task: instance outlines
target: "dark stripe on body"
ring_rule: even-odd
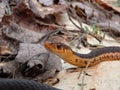
[[[88,59],[96,57],[103,54],[110,53],[120,52],[120,47],[102,47],[104,48],[99,48],[91,51],[90,53],[86,54],[82,54],[75,52],[73,52],[74,54],[82,58],[90,58]]]

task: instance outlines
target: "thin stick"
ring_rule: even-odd
[[[7,14],[10,15],[11,15],[12,11],[11,13],[11,9],[10,6],[8,2],[9,2],[9,0],[5,0],[5,2],[7,9]]]
[[[91,62],[92,61],[88,61],[87,65],[86,66],[79,74],[78,79],[82,76],[83,73],[82,81],[81,86],[81,90],[84,90],[84,85],[85,73]]]

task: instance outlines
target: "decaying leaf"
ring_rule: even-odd
[[[79,17],[82,21],[83,22],[89,25],[94,25],[98,26],[101,30],[104,30],[108,32],[112,32],[115,35],[119,37],[120,33],[120,29],[119,31],[120,25],[120,12],[119,12],[113,8],[102,1],[100,0],[94,0],[88,1],[90,0],[84,0],[84,2],[82,1],[77,2],[76,0],[76,2],[72,2],[71,4],[71,8],[74,8],[75,12],[70,12],[72,11],[70,8],[69,13],[71,13],[71,17],[72,16],[77,19],[79,20]],[[72,15],[72,13],[76,13],[77,16],[74,16],[75,14]]]
[[[39,40],[40,39],[46,35],[46,37],[48,33],[52,31],[49,30],[55,30],[57,29],[57,25],[53,25],[49,24],[49,20],[51,24],[52,23],[56,21],[55,20],[54,16],[49,15],[49,17],[47,17],[44,19],[35,16],[33,12],[29,9],[28,8],[24,3],[20,3],[14,8],[13,13],[13,14],[9,16],[4,16],[1,23],[0,22],[2,29],[2,33],[3,31],[4,36],[14,39],[21,42],[38,42]],[[44,23],[48,22],[47,23],[47,24]]]
[[[15,59],[16,55],[16,54],[13,53],[7,45],[8,44],[1,45],[0,43],[0,62],[2,62],[13,61]]]
[[[39,74],[41,75],[37,76],[40,78],[37,80],[43,81],[53,76],[55,76],[56,72],[56,71],[60,71],[62,68],[62,66],[60,58],[55,55],[48,52],[42,45],[38,44],[29,44],[21,43],[19,47],[19,50],[18,55],[17,55],[15,60],[18,62],[23,63],[25,68],[22,71],[23,75],[27,77],[33,77],[37,78],[34,76],[36,76]],[[39,73],[41,73],[43,74],[41,74]]]
[[[54,1],[52,0],[39,0],[39,4],[40,3],[44,5],[49,6],[54,4]],[[60,0],[58,0],[58,1],[59,1]]]
[[[36,44],[35,43],[37,43],[41,40],[45,40],[43,39],[46,38],[48,34],[52,32],[51,30],[55,30],[57,29],[57,25],[53,24],[56,23],[54,15],[51,14],[46,16],[47,17],[43,18],[37,16],[23,3],[18,3],[18,4],[13,10],[13,14],[8,16],[4,16],[2,19],[2,21],[0,24],[1,31],[0,35],[4,37],[1,39],[5,39],[8,43],[9,41],[8,46],[13,47],[15,49],[15,53],[17,53],[17,55],[15,59],[16,60],[12,62],[18,62],[20,66],[16,67],[13,67],[17,69],[14,76],[16,78],[34,77],[40,74],[41,73],[43,73],[44,74],[39,76],[43,79],[39,79],[41,80],[44,80],[49,78],[50,77],[55,75],[56,73],[56,71],[60,71],[62,68],[61,61],[58,59],[61,59],[53,54],[50,54],[43,46],[39,47],[40,44]],[[6,52],[5,49],[4,52]],[[30,44],[33,43],[34,43],[34,44]],[[11,72],[13,72],[12,70]],[[43,54],[44,53],[46,54]]]
[[[20,42],[30,43],[34,43],[39,41],[41,38],[46,36],[48,32],[48,30],[41,31],[40,33],[36,32],[33,31],[26,28],[24,28],[15,23],[13,23],[11,22],[9,27],[4,27],[2,31],[4,36],[7,37],[14,39]]]
[[[0,22],[3,16],[4,16],[6,7],[5,8],[5,3],[4,2],[0,2]]]
[[[11,54],[12,54],[12,51],[11,53],[7,46],[0,46],[0,55]]]
[[[16,69],[19,65],[20,64],[14,61],[10,61],[8,62],[1,62],[0,65],[0,77],[3,78],[10,78],[14,77],[15,71]]]
[[[4,16],[1,23],[3,25],[8,25],[12,22],[13,22],[24,28],[26,28],[30,30],[39,31],[40,32],[42,30],[48,29],[47,30],[49,29],[50,31],[52,29],[53,30],[57,28],[54,26],[55,27],[51,26],[42,24],[39,22],[42,22],[42,19],[39,19],[39,17],[37,17],[37,20],[33,12],[29,9],[28,8],[24,3],[21,3],[19,4],[14,8],[13,13],[12,15],[8,16]]]
[[[51,78],[53,79],[49,79],[45,81],[44,82],[44,83],[51,86],[56,84],[60,82],[60,79],[58,78]]]
[[[29,0],[29,5],[31,9],[33,12],[33,14],[34,12],[36,16],[40,17],[45,18],[47,15],[60,13],[66,10],[67,6],[65,5],[54,5],[47,7],[43,7],[39,2],[38,4],[37,0]]]

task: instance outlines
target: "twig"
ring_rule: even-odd
[[[83,74],[81,86],[81,90],[84,90],[84,85],[85,73],[91,62],[92,61],[88,61],[87,65],[86,66],[79,74],[78,79],[80,78],[82,74]]]
[[[11,55],[7,56],[2,62],[5,62],[8,58],[9,60],[9,57],[13,56]],[[1,55],[0,60],[2,57]]]
[[[69,15],[69,11],[67,12],[69,20],[74,24],[72,25],[74,25],[80,30],[82,29],[77,25],[75,24],[71,18],[70,13]]]
[[[11,15],[12,11],[11,13],[11,9],[10,6],[8,2],[9,2],[9,0],[5,0],[5,5],[6,3],[7,10],[6,10],[8,15]]]
[[[36,19],[34,19],[38,24],[43,25],[54,27],[60,28],[64,29],[64,26],[53,24],[48,24],[40,21]]]
[[[78,37],[83,37],[85,35],[89,34],[90,35],[96,39],[100,42],[101,42],[101,40],[91,33],[84,30],[81,20],[80,16],[79,18],[78,16],[73,8],[70,7],[70,10],[73,12],[74,16],[71,15],[69,11],[69,9],[67,12],[69,20],[74,24],[72,25],[75,25],[80,31],[79,36]],[[78,21],[80,26],[76,25],[71,18],[72,17],[76,17]],[[80,41],[81,38],[80,39],[78,38]],[[81,36],[82,34],[83,36]]]

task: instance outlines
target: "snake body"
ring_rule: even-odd
[[[87,54],[82,54],[75,52],[68,46],[64,44],[60,43],[45,42],[44,46],[50,51],[54,53],[60,57],[64,60],[73,65],[81,67],[86,67],[86,66],[89,62],[89,66],[92,66],[97,64],[103,61],[109,61],[116,60],[120,60],[120,47],[115,47],[117,46],[111,47],[113,46],[109,47],[105,47],[96,49]]]
[[[47,85],[38,83],[34,81],[30,80],[26,80],[12,79],[0,79],[0,90],[59,90],[61,89],[57,89]]]

